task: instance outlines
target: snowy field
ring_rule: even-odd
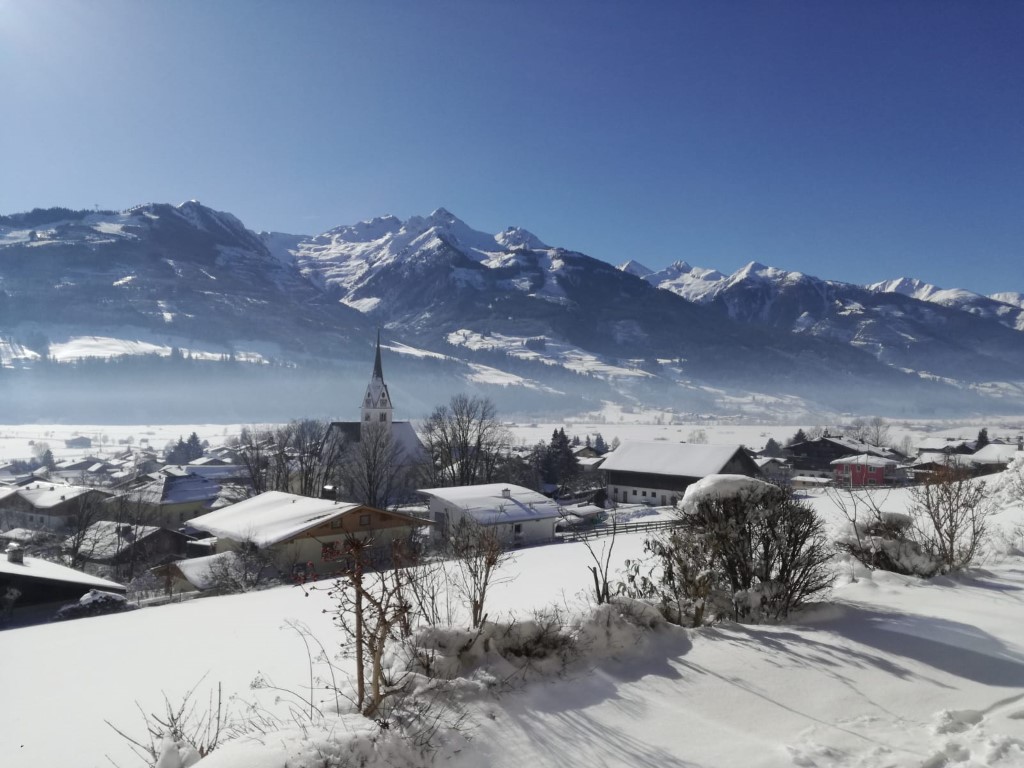
[[[732,768],[798,766],[857,768],[1013,767],[1024,764],[1024,558],[1002,546],[968,575],[927,581],[866,570],[837,560],[838,580],[830,600],[778,626],[719,625],[698,630],[664,629],[636,642],[610,642],[604,657],[580,659],[563,673],[482,693],[469,703],[474,725],[470,739],[441,752],[436,761],[458,767],[672,766]],[[141,736],[139,709],[159,712],[164,692],[173,701],[198,682],[202,700],[219,682],[233,703],[257,702],[271,711],[283,711],[272,692],[249,690],[258,674],[283,687],[301,692],[309,673],[302,640],[285,622],[300,621],[329,648],[340,638],[324,609],[332,606],[324,593],[281,587],[262,592],[198,600],[125,614],[0,632],[0,764],[6,768],[79,767],[138,764],[106,721]],[[582,544],[559,544],[519,551],[492,594],[491,618],[528,617],[532,609],[555,605],[571,612],[584,605],[589,584],[589,555]],[[300,745],[297,725],[286,732],[252,736],[222,746],[202,765],[211,768],[313,768],[316,755]],[[995,526],[1006,532],[1024,520],[1024,509],[1002,494]],[[642,536],[628,535],[615,542],[614,562],[641,554]],[[323,741],[352,727],[350,720],[304,728]],[[826,495],[809,497],[833,528],[842,519]],[[887,510],[906,508],[906,491],[895,491],[884,500]]]

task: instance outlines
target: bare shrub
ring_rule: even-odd
[[[144,723],[145,732],[140,738],[130,735],[109,721],[105,721],[130,747],[143,764],[154,768],[158,765],[190,765],[214,751],[225,734],[229,722],[228,712],[223,702],[221,685],[217,684],[216,697],[211,689],[205,707],[195,695],[202,679],[175,704],[164,694],[164,707],[161,713],[148,713],[136,703]]]
[[[924,550],[938,559],[943,571],[958,570],[969,566],[979,554],[987,536],[987,526],[992,510],[984,481],[974,480],[966,473],[953,467],[946,467],[935,472],[911,490],[911,513],[919,541]]]
[[[472,628],[478,628],[486,618],[485,608],[487,594],[497,572],[510,558],[497,526],[483,526],[468,517],[463,517],[451,532],[451,537],[447,545],[456,567],[453,583],[454,589],[469,609]]]

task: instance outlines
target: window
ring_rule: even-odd
[[[371,514],[361,514],[359,520],[360,526],[369,526],[371,521]]]
[[[518,537],[522,535],[522,529],[523,527],[521,523],[517,523],[513,525],[513,531],[514,535]]]
[[[364,415],[364,419],[365,421],[369,421],[370,419],[370,415],[371,414],[367,413]]]
[[[641,496],[646,497],[647,495],[647,491],[645,490],[641,492]]]
[[[379,417],[379,421],[381,422],[385,422],[386,420],[386,414],[382,412]]]
[[[343,522],[340,517],[332,520],[331,523],[331,529],[337,529],[342,528]]]
[[[634,496],[637,495],[637,490],[633,488],[632,493]]]

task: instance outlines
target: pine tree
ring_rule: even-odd
[[[982,428],[979,432],[977,437],[976,450],[980,450],[981,449],[990,443],[987,428]]]

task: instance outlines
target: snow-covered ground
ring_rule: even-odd
[[[639,642],[608,642],[605,656],[578,660],[564,673],[482,693],[469,701],[474,724],[469,742],[458,741],[437,760],[454,767],[676,766],[730,768],[789,766],[1010,768],[1024,761],[1024,556],[992,553],[978,568],[960,577],[925,580],[867,571],[840,560],[832,598],[779,626],[745,626],[728,623],[698,630],[664,629]],[[198,683],[201,701],[220,683],[225,694],[283,712],[273,691],[249,689],[256,675],[301,693],[310,673],[302,640],[285,622],[300,621],[329,648],[339,644],[325,593],[282,587],[260,593],[203,599],[112,616],[0,632],[0,764],[6,767],[72,766],[132,765],[134,758],[106,721],[141,736],[139,709],[159,713],[165,693],[173,702]],[[590,557],[583,544],[559,544],[519,551],[489,598],[491,618],[528,617],[532,609],[555,605],[571,613],[586,603]],[[312,767],[317,750],[300,746],[299,725],[222,745],[203,765],[212,768]],[[1006,532],[1024,519],[1020,503],[1000,493],[996,527]],[[620,535],[613,553],[616,564],[642,554],[642,535]],[[342,739],[352,720],[306,728],[311,738]],[[826,495],[808,497],[835,530],[843,519]],[[887,495],[886,509],[906,508],[905,490]]]

